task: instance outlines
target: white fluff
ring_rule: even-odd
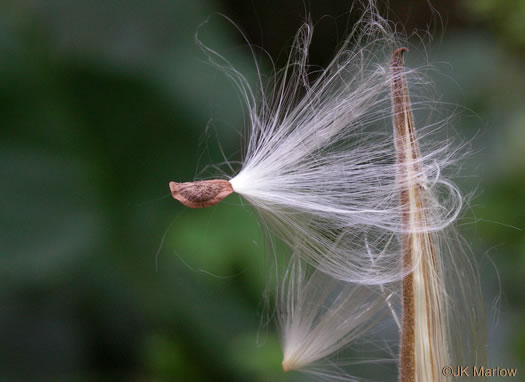
[[[393,291],[386,292],[382,287],[349,283],[334,279],[304,263],[296,252],[291,259],[278,291],[278,314],[282,337],[283,358],[282,365],[284,371],[301,370],[328,380],[350,381],[355,380],[345,369],[346,362],[327,362],[328,358],[355,340],[361,338],[387,317],[387,307],[391,307],[391,300],[397,296]]]
[[[249,202],[260,214],[266,226],[292,249],[294,255],[277,292],[279,318],[283,335],[284,369],[304,368],[333,354],[367,332],[382,311],[391,310],[394,320],[399,320],[391,302],[393,298],[399,298],[399,280],[429,259],[421,258],[422,251],[414,251],[413,269],[403,269],[401,259],[401,239],[405,234],[432,234],[442,231],[455,221],[462,207],[462,198],[456,186],[444,177],[444,172],[452,163],[456,152],[445,142],[432,140],[432,134],[441,124],[417,126],[420,156],[411,160],[411,171],[407,173],[396,160],[392,120],[391,89],[393,75],[390,66],[392,52],[401,45],[385,20],[378,16],[372,3],[328,67],[320,72],[311,73],[308,64],[308,51],[313,31],[311,23],[304,24],[297,33],[287,65],[266,88],[260,76],[257,92],[251,89],[247,80],[218,53],[199,43],[212,62],[220,67],[237,85],[247,106],[249,130],[241,170],[229,179],[233,190]],[[472,286],[463,284],[459,276],[463,271],[453,267],[462,261],[447,252],[444,257],[451,260],[450,265],[442,261],[441,278],[434,285],[443,309],[436,321],[442,322],[439,333],[454,338],[453,311],[446,308],[452,303],[465,304],[469,295],[478,298],[475,277]],[[425,216],[424,224],[402,224],[402,212],[407,208],[400,202],[400,192],[415,186],[422,188],[418,213]],[[458,361],[463,350],[453,351],[448,343],[442,346],[447,362]],[[415,71],[405,70],[411,91],[424,83]],[[416,113],[429,107],[412,92],[412,110]],[[476,315],[472,308],[463,322],[473,326]],[[465,338],[474,343],[476,332],[473,328]],[[475,351],[475,345],[468,344],[464,352]],[[342,375],[338,380],[352,380]]]
[[[234,190],[253,205],[269,222],[275,233],[291,246],[292,239],[301,243],[298,251],[306,261],[337,279],[366,284],[379,284],[398,280],[404,276],[399,262],[399,242],[392,237],[406,230],[400,219],[402,208],[399,199],[401,184],[396,180],[397,167],[392,135],[390,93],[392,74],[389,66],[391,54],[396,47],[396,41],[386,23],[370,10],[326,69],[316,74],[317,78],[311,83],[307,59],[313,28],[307,23],[298,32],[287,65],[267,89],[261,88],[261,98],[257,99],[242,76],[229,67],[224,68],[237,81],[248,106],[250,131],[241,171],[230,180]],[[405,182],[423,182],[428,188],[439,189],[442,200],[427,200],[427,216],[433,217],[424,228],[429,231],[443,229],[456,218],[461,206],[461,198],[455,186],[441,178],[442,170],[451,163],[447,144],[425,149],[417,167],[423,169]],[[365,249],[365,241],[370,246],[377,257],[370,257]],[[331,246],[337,236],[340,242],[336,249]],[[425,108],[424,104],[415,103],[414,109]],[[436,126],[418,131],[425,134]],[[408,72],[410,79],[416,73]]]

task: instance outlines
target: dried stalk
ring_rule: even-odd
[[[405,273],[409,272],[402,282],[402,318],[399,381],[404,382],[430,382],[444,380],[439,370],[448,364],[448,353],[445,304],[441,279],[442,270],[437,245],[432,233],[427,229],[428,223],[425,206],[428,199],[432,196],[425,186],[425,179],[421,179],[421,158],[414,128],[414,124],[407,84],[403,69],[403,53],[408,49],[400,48],[393,53],[391,65],[394,76],[392,86],[393,120],[397,161],[399,166],[400,202],[403,209],[402,218],[404,233],[402,239],[402,260]]]

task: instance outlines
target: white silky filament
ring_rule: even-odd
[[[311,24],[305,24],[298,33],[287,66],[280,74],[280,79],[258,103],[244,79],[230,68],[229,72],[236,80],[249,107],[250,131],[246,152],[240,172],[230,180],[233,190],[247,200],[268,220],[275,233],[291,246],[291,239],[302,244],[298,252],[306,261],[339,280],[372,285],[399,280],[405,275],[399,259],[399,242],[391,237],[407,230],[400,218],[404,207],[399,198],[400,190],[407,186],[397,181],[398,166],[391,128],[390,90],[392,79],[389,63],[395,41],[383,21],[375,13],[362,21],[328,67],[310,85],[307,61],[307,56],[313,30]],[[424,203],[430,219],[424,229],[428,231],[440,230],[454,221],[461,208],[461,197],[455,186],[440,176],[452,160],[446,144],[427,151],[418,159],[420,171],[412,174],[413,179],[404,179],[407,183],[416,181],[434,189],[441,189],[439,201],[432,199]],[[366,240],[375,256],[369,257],[365,247]],[[340,237],[340,244],[333,249],[334,237]]]
[[[282,337],[283,358],[282,365],[284,371],[299,370],[330,380],[350,381],[354,380],[350,374],[337,367],[327,367],[325,360],[355,340],[362,337],[370,331],[387,316],[388,301],[396,294],[392,292],[386,293],[383,287],[349,283],[334,279],[304,263],[296,253],[292,257],[278,291],[278,314]]]
[[[482,305],[463,312],[458,306],[480,302],[477,276],[471,264],[462,260],[442,234],[457,219],[462,207],[462,197],[457,187],[444,177],[444,171],[453,164],[456,152],[447,142],[428,139],[441,124],[418,126],[418,141],[406,144],[409,149],[416,145],[419,153],[410,156],[408,170],[406,162],[399,161],[392,129],[392,85],[400,75],[408,79],[408,85],[416,89],[422,84],[416,72],[400,68],[395,75],[391,69],[391,57],[400,41],[377,13],[373,2],[329,65],[311,81],[308,65],[308,51],[313,31],[311,23],[304,24],[297,34],[287,64],[268,88],[259,83],[258,95],[250,87],[247,80],[219,54],[198,42],[211,61],[223,70],[237,85],[248,109],[249,129],[241,170],[229,179],[232,189],[250,203],[260,214],[265,225],[293,250],[292,259],[278,290],[278,312],[283,334],[283,368],[287,370],[304,368],[333,354],[367,332],[381,313],[389,309],[396,323],[399,319],[391,301],[399,298],[399,282],[409,275],[415,278],[415,325],[417,363],[416,382],[432,382],[440,364],[483,359],[477,321]],[[411,238],[410,267],[403,266],[404,239]],[[427,105],[413,97],[410,107],[415,112],[425,109]],[[463,333],[457,333],[454,324],[455,319],[470,327]],[[401,198],[402,192],[420,190],[411,198]],[[455,348],[455,339],[465,342]],[[341,375],[337,380],[353,380]]]

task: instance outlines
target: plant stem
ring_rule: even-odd
[[[428,202],[436,199],[427,185],[421,164],[421,157],[415,133],[413,118],[407,84],[403,69],[402,55],[408,49],[400,48],[393,53],[391,66],[393,73],[392,88],[393,118],[397,162],[399,167],[398,174],[403,229],[402,244],[402,259],[403,271],[406,275],[402,282],[402,313],[400,363],[400,382],[432,382],[451,379],[440,374],[441,368],[450,364],[448,339],[447,314],[442,276],[443,266],[435,235],[429,228],[428,214],[430,214]]]
[[[404,233],[402,239],[402,252],[403,272],[409,272],[402,282],[402,314],[400,360],[399,381],[404,382],[416,382],[415,329],[415,312],[414,273],[409,271],[413,268],[412,237],[409,233]],[[406,80],[403,73],[403,62],[402,55],[408,49],[400,48],[393,53],[391,65],[394,77],[392,87],[393,121],[397,160],[398,165],[404,165],[417,155],[411,142],[415,142],[413,118],[411,110]],[[403,187],[400,192],[400,202],[403,207],[402,216],[402,222],[404,229],[410,227],[410,191],[408,187]],[[399,174],[402,184],[406,183],[407,173]]]

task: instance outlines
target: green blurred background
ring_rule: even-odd
[[[168,195],[169,180],[190,180],[207,172],[206,166],[224,161],[221,148],[229,160],[238,160],[244,111],[233,85],[207,61],[193,41],[197,29],[203,42],[227,56],[241,72],[253,79],[254,65],[241,33],[217,13],[228,15],[253,43],[269,52],[279,65],[286,56],[287,49],[308,8],[317,25],[311,59],[315,65],[325,65],[346,33],[349,1],[279,0],[262,1],[204,0],[101,0],[2,0],[0,8],[0,381],[305,381],[303,374],[281,372],[279,341],[272,326],[261,325],[265,279],[264,238],[252,211],[234,197],[209,210],[186,210]],[[429,30],[434,36],[431,42],[426,36],[428,60],[436,66],[434,83],[441,100],[458,106],[454,134],[472,141],[473,154],[464,162],[459,185],[475,195],[460,227],[480,264],[488,313],[490,366],[515,367],[525,376],[525,87],[525,0],[433,0],[433,10],[422,0],[391,2],[389,16],[407,29]],[[394,381],[393,369],[386,369],[385,379]],[[408,59],[409,64],[418,65],[417,56]],[[265,61],[260,49],[255,53]]]

